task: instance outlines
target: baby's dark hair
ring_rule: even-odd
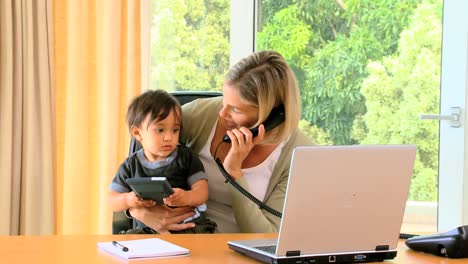
[[[149,125],[153,122],[163,120],[173,111],[177,119],[181,121],[181,107],[179,101],[173,96],[166,91],[162,90],[149,90],[134,98],[130,104],[128,108],[126,118],[129,130],[131,131],[132,126],[136,126],[139,127],[143,122],[150,112],[151,114],[150,119],[148,123]]]

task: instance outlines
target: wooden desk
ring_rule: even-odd
[[[69,264],[80,263],[85,264],[104,263],[125,263],[126,261],[99,250],[96,243],[102,241],[122,240],[143,238],[151,236],[128,235],[124,236],[112,235],[84,235],[80,236],[0,236],[0,263],[9,264],[27,264],[34,263]],[[274,234],[200,234],[198,235],[160,235],[159,238],[166,240],[191,250],[191,255],[187,257],[167,258],[130,261],[137,264],[156,263],[169,263],[173,264],[182,263],[218,263],[225,264],[259,263],[229,249],[227,245],[227,240],[234,240],[277,237]],[[395,263],[442,264],[468,263],[468,259],[448,259],[408,250],[403,241],[399,242],[397,259],[381,262],[385,264]]]

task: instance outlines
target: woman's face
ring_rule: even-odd
[[[258,108],[246,101],[241,98],[237,87],[224,83],[223,86],[223,106],[219,113],[220,122],[227,130],[231,130],[242,126],[250,128],[257,122],[258,118]]]

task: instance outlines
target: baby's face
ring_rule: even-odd
[[[175,111],[172,111],[165,119],[149,123],[151,113],[145,119],[140,128],[141,143],[143,147],[146,158],[151,162],[165,159],[176,149],[179,139],[180,129],[181,125],[180,114],[176,115]]]

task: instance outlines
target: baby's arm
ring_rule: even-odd
[[[208,185],[207,180],[203,179],[197,181],[191,185],[191,190],[187,191],[179,188],[173,188],[174,192],[169,197],[164,199],[164,203],[170,206],[191,206],[195,207],[203,204],[207,201],[208,197]]]
[[[109,191],[108,196],[108,201],[112,210],[116,212],[117,211],[123,211],[130,208],[141,207],[150,207],[155,205],[155,202],[151,200],[144,200],[136,196],[134,192],[127,192],[121,193],[113,191]]]

